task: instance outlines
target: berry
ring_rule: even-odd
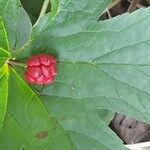
[[[28,83],[41,85],[45,85],[52,84],[54,81],[55,77],[57,73],[56,67],[56,63],[57,63],[55,58],[52,56],[45,54],[38,54],[40,55],[35,55],[30,57],[27,61],[26,63],[27,67],[25,73],[25,78]]]

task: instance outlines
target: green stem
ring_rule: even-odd
[[[26,66],[27,65],[23,63],[10,60],[8,60],[7,64],[18,66],[25,68]]]
[[[40,12],[38,20],[42,17],[43,17],[47,10],[50,0],[45,0],[42,7],[41,12]]]
[[[48,6],[50,2],[50,0],[45,0],[43,3],[43,5],[41,9],[41,11],[38,18],[36,22],[33,26],[33,27],[37,25],[38,21],[42,18],[40,17],[43,17],[47,10]]]

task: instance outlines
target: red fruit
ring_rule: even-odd
[[[52,56],[45,54],[38,54],[40,55],[35,55],[29,58],[26,63],[27,65],[27,67],[25,73],[25,78],[28,83],[41,85],[45,85],[52,84],[54,81],[55,77],[57,73],[56,67],[56,63],[57,63],[55,58]]]

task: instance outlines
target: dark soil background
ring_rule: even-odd
[[[138,121],[119,114],[115,114],[115,115],[109,126],[124,142],[126,144],[130,144],[143,142],[150,141],[150,125]],[[113,1],[100,18],[100,20],[105,20],[116,16],[127,12],[131,13],[132,12],[140,8],[144,8],[150,6],[150,0],[113,0]]]
[[[150,6],[150,0],[113,0],[111,4],[110,4],[105,12],[107,13],[103,13],[103,15],[99,18],[102,20],[108,19],[124,13],[128,12],[130,13],[136,10],[141,8],[145,8],[149,6]]]

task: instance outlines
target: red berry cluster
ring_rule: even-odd
[[[56,63],[57,63],[55,58],[52,56],[45,54],[38,54],[40,55],[35,55],[29,58],[26,63],[27,65],[27,67],[25,73],[25,78],[28,83],[41,85],[45,85],[52,84],[54,81],[55,77],[57,73],[56,67]]]

